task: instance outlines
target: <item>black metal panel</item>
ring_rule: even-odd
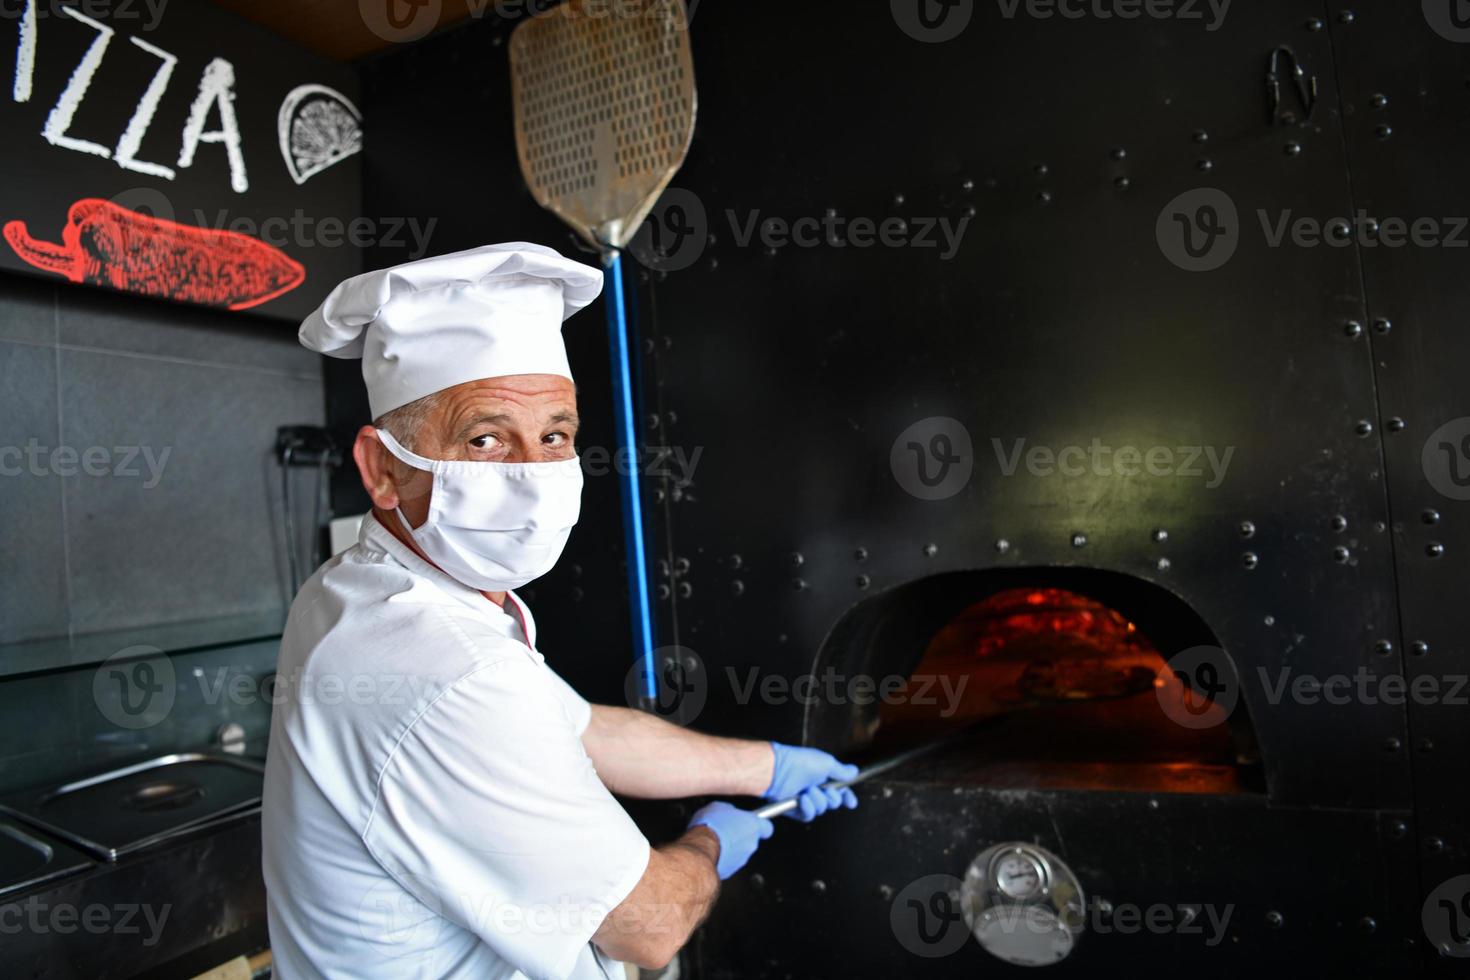
[[[1350,203],[1327,33],[1306,28],[1315,3],[1235,7],[1217,31],[1172,20],[1038,20],[978,4],[968,30],[945,45],[914,42],[886,15],[858,17],[842,6],[806,3],[785,12],[779,32],[727,4],[702,5],[694,26],[703,126],[679,183],[701,199],[715,239],[697,263],[656,283],[655,329],[673,343],[659,364],[676,442],[704,449],[693,488],[672,506],[672,550],[692,563],[678,638],[713,668],[703,724],[743,733],[796,732],[796,709],[736,703],[723,670],[806,671],[828,631],[860,597],[860,573],[873,591],[950,570],[1019,565],[1086,565],[1138,575],[1173,591],[1198,610],[1239,666],[1275,801],[1342,806],[1406,805],[1410,795],[1402,705],[1304,706],[1266,693],[1282,677],[1397,671],[1397,657],[1374,654],[1376,641],[1397,636],[1379,440],[1355,430],[1376,413],[1368,344],[1345,336],[1344,321],[1363,317],[1354,249],[1271,247],[1255,215],[1347,215]],[[962,217],[972,205],[977,215],[952,261],[924,248],[740,247],[728,217],[777,216]],[[1023,438],[1030,446],[1203,447],[1235,453],[1218,487],[1188,476],[1004,475],[1001,458]],[[1214,272],[1185,272],[1167,261],[1154,234],[1159,213],[1178,194],[1207,185],[1233,198],[1242,221],[1236,254]],[[942,501],[917,499],[894,478],[889,450],[909,425],[941,415],[963,423],[974,445],[974,473],[963,491]],[[1321,102],[1309,126],[1270,126],[1262,83],[1269,52],[1288,42],[1318,77]]]
[[[1408,975],[1418,954],[1399,938],[1418,929],[1417,910],[1395,901],[1409,884],[1402,880],[1414,843],[1379,831],[1398,816],[1271,807],[1241,798],[1133,795],[1101,799],[1091,794],[944,787],[921,781],[885,781],[868,789],[861,810],[806,827],[786,825],[752,860],[750,873],[727,882],[718,914],[705,929],[701,950],[708,978],[923,977],[1036,977],[1036,968],[1012,966],[990,956],[971,940],[947,943],[950,928],[965,932],[962,921],[946,924],[943,904],[930,905],[929,875],[964,877],[966,866],[986,846],[1002,840],[1036,841],[1068,861],[1086,889],[1085,930],[1070,957],[1042,971],[1043,976],[1170,976],[1237,978],[1266,967],[1268,976],[1315,975],[1387,978]],[[918,899],[925,913],[907,904]]]
[[[1470,872],[1470,821],[1464,790],[1470,783],[1470,726],[1467,721],[1465,678],[1470,675],[1470,605],[1465,602],[1470,573],[1470,492],[1463,486],[1470,461],[1460,440],[1470,432],[1470,391],[1462,380],[1470,355],[1470,277],[1469,189],[1464,178],[1470,137],[1470,30],[1454,28],[1449,16],[1455,6],[1382,3],[1354,4],[1350,20],[1336,6],[1331,21],[1339,68],[1354,201],[1367,243],[1362,255],[1386,453],[1401,615],[1409,679],[1441,693],[1409,703],[1424,893],[1452,877]],[[1389,219],[1428,222],[1420,243],[1385,244],[1383,232]],[[1444,15],[1437,31],[1425,13]]]

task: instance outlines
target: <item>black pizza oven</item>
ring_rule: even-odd
[[[768,8],[704,0],[692,24],[700,119],[689,157],[627,261],[658,635],[669,714],[705,731],[812,743],[866,762],[942,737],[944,746],[863,786],[861,808],[806,827],[784,821],[688,947],[682,969],[712,979],[1186,972],[1202,978],[1291,970],[1375,977],[1451,973],[1461,962],[1434,949],[1470,929],[1453,900],[1467,857],[1470,732],[1458,684],[1470,671],[1470,527],[1454,481],[1435,468],[1454,420],[1468,416],[1465,250],[1384,246],[1377,228],[1470,213],[1469,53],[1415,3],[1233,3],[1217,24],[1182,14],[1043,16],[1024,4],[928,3],[918,27],[903,4],[802,3]],[[436,251],[519,237],[579,254],[576,241],[523,192],[515,157],[504,50],[510,23],[488,17],[364,64],[368,204],[375,213],[438,218]],[[590,698],[621,703],[630,662],[616,482],[589,472],[582,521],[560,565],[529,591],[546,652]],[[582,407],[584,457],[612,446],[605,338],[592,315],[566,329]],[[347,434],[366,417],[353,367],[328,363],[330,419]],[[840,697],[764,696],[748,682],[828,678]],[[333,484],[337,512],[361,509],[355,478]],[[486,190],[467,207],[463,184],[424,175],[473,172]],[[654,835],[677,830],[688,809],[648,816]],[[852,681],[904,696],[854,699]],[[375,248],[370,268],[402,260],[401,250]]]
[[[932,780],[964,784],[1038,788],[1217,793],[1265,792],[1264,768],[1246,704],[1236,711],[1239,673],[1214,636],[1188,606],[1158,586],[1117,574],[1082,570],[1019,569],[938,576],[888,591],[854,607],[832,633],[811,673],[839,696],[809,699],[803,739],[842,755],[888,756],[934,742],[953,742],[920,764]],[[854,679],[873,678],[871,693]]]

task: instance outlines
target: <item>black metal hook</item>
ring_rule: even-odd
[[[1306,74],[1293,49],[1286,45],[1278,45],[1269,56],[1266,84],[1270,105],[1270,123],[1284,125],[1299,122],[1293,112],[1281,110],[1282,55],[1289,60],[1291,77],[1297,91],[1304,114],[1300,122],[1310,121],[1317,101],[1317,76]]]

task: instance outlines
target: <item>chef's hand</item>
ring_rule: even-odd
[[[710,829],[718,839],[720,847],[717,863],[717,872],[720,879],[725,880],[743,867],[758,848],[760,841],[770,838],[774,831],[774,824],[769,820],[725,802],[713,802],[698,810],[689,823],[689,828],[704,826]]]
[[[850,788],[826,789],[821,785],[830,781],[844,781],[854,779],[859,773],[858,766],[842,763],[830,754],[816,749],[790,746],[771,742],[774,753],[774,770],[772,782],[764,795],[765,799],[776,801],[797,797],[797,808],[786,814],[802,822],[809,822],[831,809],[857,807],[857,798]]]

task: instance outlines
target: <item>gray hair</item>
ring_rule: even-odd
[[[416,451],[416,444],[421,428],[433,413],[439,403],[440,393],[436,392],[385,413],[373,422],[377,428],[386,430],[406,449],[412,452]]]

